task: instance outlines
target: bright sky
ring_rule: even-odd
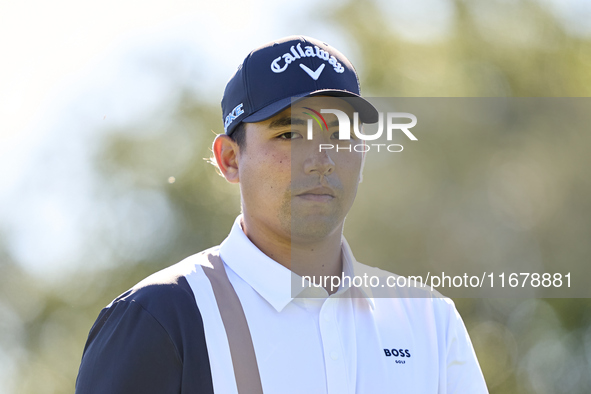
[[[12,169],[9,174],[4,174],[2,188],[10,187],[18,178],[18,171],[31,148],[38,140],[39,135],[30,135],[48,127],[38,122],[46,122],[50,111],[57,111],[60,105],[67,105],[68,95],[81,90],[80,83],[88,85],[86,77],[101,73],[93,68],[110,68],[116,74],[122,56],[138,48],[178,43],[195,48],[195,55],[200,48],[211,55],[211,63],[204,65],[215,73],[212,81],[218,81],[221,75],[228,74],[239,58],[246,48],[266,41],[266,37],[277,28],[276,24],[265,22],[264,13],[251,11],[261,8],[272,13],[274,8],[251,2],[247,8],[240,2],[187,1],[177,0],[163,1],[109,0],[98,2],[20,0],[0,3],[0,45],[2,56],[0,67],[0,163],[10,162]],[[242,33],[249,30],[248,36]]]

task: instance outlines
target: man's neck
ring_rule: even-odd
[[[270,258],[301,276],[308,276],[316,279],[316,283],[327,276],[342,276],[342,261],[341,242],[342,226],[328,236],[319,241],[309,242],[301,242],[284,237],[262,226],[258,226],[254,223],[250,222],[243,217],[241,224],[243,231],[253,244]],[[330,293],[330,288],[324,287]]]

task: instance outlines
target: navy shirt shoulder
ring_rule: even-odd
[[[76,393],[127,393],[131,392],[154,393],[213,393],[213,388],[202,319],[190,286],[181,271],[179,263],[149,277],[121,295],[101,311],[89,334],[83,355],[76,384]]]

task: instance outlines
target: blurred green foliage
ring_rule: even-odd
[[[8,254],[0,257],[0,361],[8,359],[15,393],[71,393],[87,334],[101,308],[141,279],[185,257],[222,241],[239,211],[238,187],[225,183],[205,161],[215,132],[222,130],[219,104],[180,90],[177,100],[159,114],[153,114],[122,130],[107,130],[95,156],[97,211],[102,220],[89,226],[87,236],[94,246],[79,260],[80,271],[50,281],[28,275]],[[352,57],[361,74],[362,89],[366,96],[459,97],[506,96],[588,96],[591,92],[591,39],[570,35],[557,17],[535,1],[454,0],[450,34],[426,43],[405,40],[392,29],[383,4],[376,1],[352,1],[314,11],[349,39],[357,53]],[[455,299],[470,333],[491,393],[590,393],[591,316],[589,299]],[[557,219],[575,228],[580,239],[590,238],[586,212],[589,205],[588,167],[563,159],[564,168],[555,168],[557,174],[569,173],[568,191]],[[389,228],[389,238],[405,261],[424,258],[421,244],[431,217],[412,210],[417,198],[403,191],[394,198],[398,207],[409,207],[406,217],[417,216],[415,227]],[[580,245],[557,236],[542,245],[544,255],[556,259],[578,253],[575,257],[588,260],[590,255],[576,250]],[[459,196],[473,192],[470,171],[461,171],[439,182]],[[465,168],[471,161],[470,152],[458,149],[450,159],[454,168]],[[506,151],[516,160],[522,158],[524,144]],[[346,228],[347,236],[355,240],[355,224]],[[461,253],[460,245],[447,244],[452,253]],[[462,208],[445,205],[451,216]],[[433,199],[430,213],[442,213]],[[371,265],[362,251],[355,253],[359,259]],[[352,216],[350,224],[361,223]]]

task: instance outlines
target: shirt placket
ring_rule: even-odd
[[[319,322],[323,348],[327,386],[327,393],[332,394],[354,393],[354,388],[347,371],[347,364],[346,355],[338,324],[337,314],[340,304],[343,300],[336,298],[327,298],[320,311]]]

